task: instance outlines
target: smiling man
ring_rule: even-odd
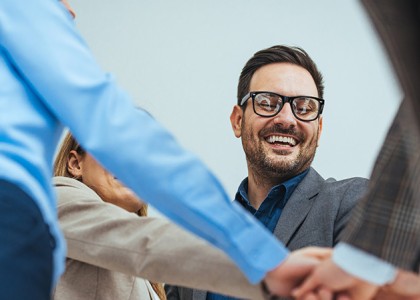
[[[339,235],[347,221],[351,209],[367,188],[367,180],[362,178],[354,178],[338,181],[331,178],[326,180],[319,175],[311,166],[321,136],[323,120],[322,113],[325,102],[322,98],[324,89],[322,74],[318,70],[315,64],[305,51],[297,47],[276,46],[257,52],[246,64],[241,73],[238,86],[237,103],[234,107],[230,118],[234,134],[237,138],[241,138],[248,169],[248,177],[243,180],[234,199],[251,213],[291,250],[313,245],[332,247],[338,242]],[[233,299],[222,295],[167,286],[168,299]]]

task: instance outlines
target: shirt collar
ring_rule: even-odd
[[[299,183],[300,183],[307,174],[309,172],[309,168],[301,173],[289,179],[282,183],[271,188],[267,196],[264,200],[263,203],[266,201],[271,201],[268,199],[277,199],[281,200],[281,207],[283,208]],[[246,177],[241,183],[235,196],[235,200],[237,201],[248,210],[252,212],[256,211],[252,206],[249,201],[248,196],[248,177]]]

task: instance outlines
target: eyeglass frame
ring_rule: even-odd
[[[297,119],[304,122],[310,122],[315,120],[319,118],[319,117],[322,113],[324,107],[325,101],[324,99],[316,97],[310,96],[305,96],[301,95],[297,96],[284,96],[280,94],[269,91],[257,91],[253,92],[250,92],[245,95],[242,99],[239,105],[241,108],[251,97],[252,101],[252,105],[254,113],[262,117],[267,117],[267,118],[276,116],[283,108],[286,103],[287,103],[291,106],[291,110],[296,119]],[[256,95],[266,93],[273,94],[277,96],[283,100],[283,104],[282,105],[278,111],[271,115],[262,115],[256,112],[255,107],[255,99]],[[297,98],[301,98],[302,97],[313,99],[318,101],[320,105],[318,111],[318,113],[316,117],[308,120],[302,119],[298,116],[296,114],[293,108],[292,107],[292,101]]]

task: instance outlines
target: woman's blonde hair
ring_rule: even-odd
[[[82,178],[75,178],[68,170],[68,161],[71,150],[75,150],[79,155],[86,155],[86,152],[80,145],[72,135],[71,133],[67,133],[63,141],[55,160],[54,165],[54,176],[61,176],[73,178],[82,181]],[[158,283],[150,282],[155,292],[156,292],[160,299],[164,300],[166,299],[166,295],[162,284]],[[138,216],[147,216],[147,204],[144,204],[138,212]]]

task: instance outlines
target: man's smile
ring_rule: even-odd
[[[292,147],[296,146],[298,144],[298,140],[296,140],[296,138],[290,136],[278,135],[270,135],[266,137],[265,136],[265,140],[269,143],[272,144],[277,144],[286,145]]]

